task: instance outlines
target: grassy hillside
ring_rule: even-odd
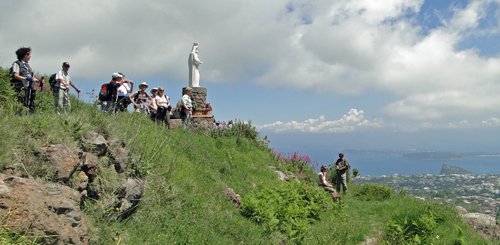
[[[134,157],[137,167],[135,174],[146,178],[146,187],[144,196],[136,213],[124,220],[117,219],[101,200],[85,200],[82,207],[90,226],[91,242],[95,244],[170,244],[174,243],[213,244],[277,244],[281,242],[311,244],[358,244],[370,238],[381,244],[490,244],[464,225],[453,208],[414,199],[385,187],[373,185],[351,186],[351,194],[335,204],[328,194],[316,186],[316,176],[309,167],[299,174],[300,181],[281,182],[270,167],[297,172],[304,163],[300,162],[287,163],[275,157],[269,150],[264,142],[254,139],[254,131],[249,125],[223,132],[209,132],[185,130],[181,128],[169,130],[138,114],[122,113],[114,115],[103,114],[93,105],[72,101],[73,111],[67,115],[54,115],[51,94],[44,94],[37,99],[40,106],[35,115],[25,116],[16,115],[12,101],[7,101],[10,91],[3,78],[0,85],[0,139],[0,168],[19,162],[24,164],[27,175],[45,181],[51,181],[51,173],[36,157],[36,149],[51,144],[75,145],[85,132],[93,131],[114,138],[123,140]],[[0,230],[0,241],[4,243],[30,243],[31,240],[2,226]],[[236,208],[223,193],[228,186],[242,197],[242,209]],[[99,176],[109,192],[115,191],[112,172],[102,171]]]

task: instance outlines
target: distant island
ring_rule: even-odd
[[[447,152],[438,152],[430,151],[428,152],[418,152],[404,153],[403,156],[410,159],[431,160],[459,160],[463,158],[462,154]]]
[[[460,174],[472,174],[471,172],[460,167],[448,164],[443,164],[441,168],[440,175]]]

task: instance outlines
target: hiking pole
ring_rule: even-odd
[[[77,104],[76,108],[79,108],[80,92],[77,92]]]

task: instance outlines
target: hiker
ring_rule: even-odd
[[[156,119],[157,114],[157,110],[158,108],[155,100],[153,99],[149,105],[150,115],[151,120],[155,121]],[[158,88],[152,88],[150,92],[151,93],[151,97],[154,98],[156,97],[158,90]]]
[[[11,83],[13,87],[17,100],[21,103],[28,108],[29,113],[34,113],[35,109],[35,101],[36,93],[35,84],[33,84],[39,80],[34,76],[32,69],[28,63],[31,58],[31,47],[20,47],[16,52],[17,60],[12,64],[11,71],[12,78]]]
[[[192,121],[192,102],[191,98],[192,92],[192,88],[190,87],[186,87],[184,90],[184,94],[182,97],[181,117],[182,117],[184,125],[186,126],[190,126]]]
[[[69,62],[63,62],[62,66],[62,70],[57,73],[55,79],[54,91],[53,92],[54,98],[55,112],[58,114],[62,113],[67,114],[70,109],[70,102],[68,94],[70,86],[76,90],[78,94],[81,92],[71,80],[71,78],[68,73],[70,66]]]
[[[134,82],[131,80],[127,79],[125,75],[123,73],[119,72],[118,74],[122,75],[123,79],[123,84],[118,87],[117,91],[118,95],[117,100],[117,110],[122,111],[126,111],[128,107],[132,102],[130,99],[130,94],[132,93],[133,89]]]
[[[334,167],[336,171],[337,175],[337,183],[336,188],[337,192],[340,192],[341,186],[342,184],[343,194],[347,194],[347,173],[350,167],[350,166],[343,153],[339,153],[339,157],[336,162]]]
[[[160,87],[158,89],[158,93],[155,98],[154,100],[157,106],[158,107],[157,112],[156,120],[159,122],[164,122],[169,128],[170,124],[170,114],[171,108],[170,99],[168,96],[164,95],[164,88]]]
[[[149,106],[153,99],[145,90],[148,86],[146,82],[142,82],[139,86],[139,91],[136,92],[131,95],[130,98],[133,104],[134,104],[134,108],[136,112],[141,112],[148,113],[149,109]]]
[[[319,186],[323,187],[324,189],[325,190],[332,193],[336,193],[335,188],[334,190],[333,185],[326,180],[326,176],[328,171],[328,167],[326,165],[322,165],[319,173],[318,174],[318,182]]]
[[[116,108],[117,92],[118,87],[120,87],[123,83],[122,78],[123,80],[123,76],[118,73],[113,73],[112,76],[112,80],[106,85],[106,89],[107,95],[105,99],[106,103],[106,112],[111,113],[115,113]]]

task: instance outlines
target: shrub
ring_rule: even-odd
[[[314,220],[319,220],[320,212],[327,209],[332,205],[330,200],[321,189],[312,187],[304,184],[293,182],[287,182],[273,188],[267,188],[250,194],[243,199],[242,214],[247,217],[264,226],[268,232],[278,231],[287,235],[292,241],[299,242],[303,239],[304,235],[309,231],[310,225]]]
[[[384,239],[384,244],[429,244],[430,240],[432,240],[434,232],[438,226],[438,224],[432,212],[427,211],[425,212],[419,212],[415,213],[403,214],[398,215],[392,219],[387,223],[386,228]]]
[[[353,192],[353,196],[360,200],[367,201],[381,201],[389,199],[394,196],[395,193],[393,189],[387,186],[375,184],[364,184],[355,188]]]

